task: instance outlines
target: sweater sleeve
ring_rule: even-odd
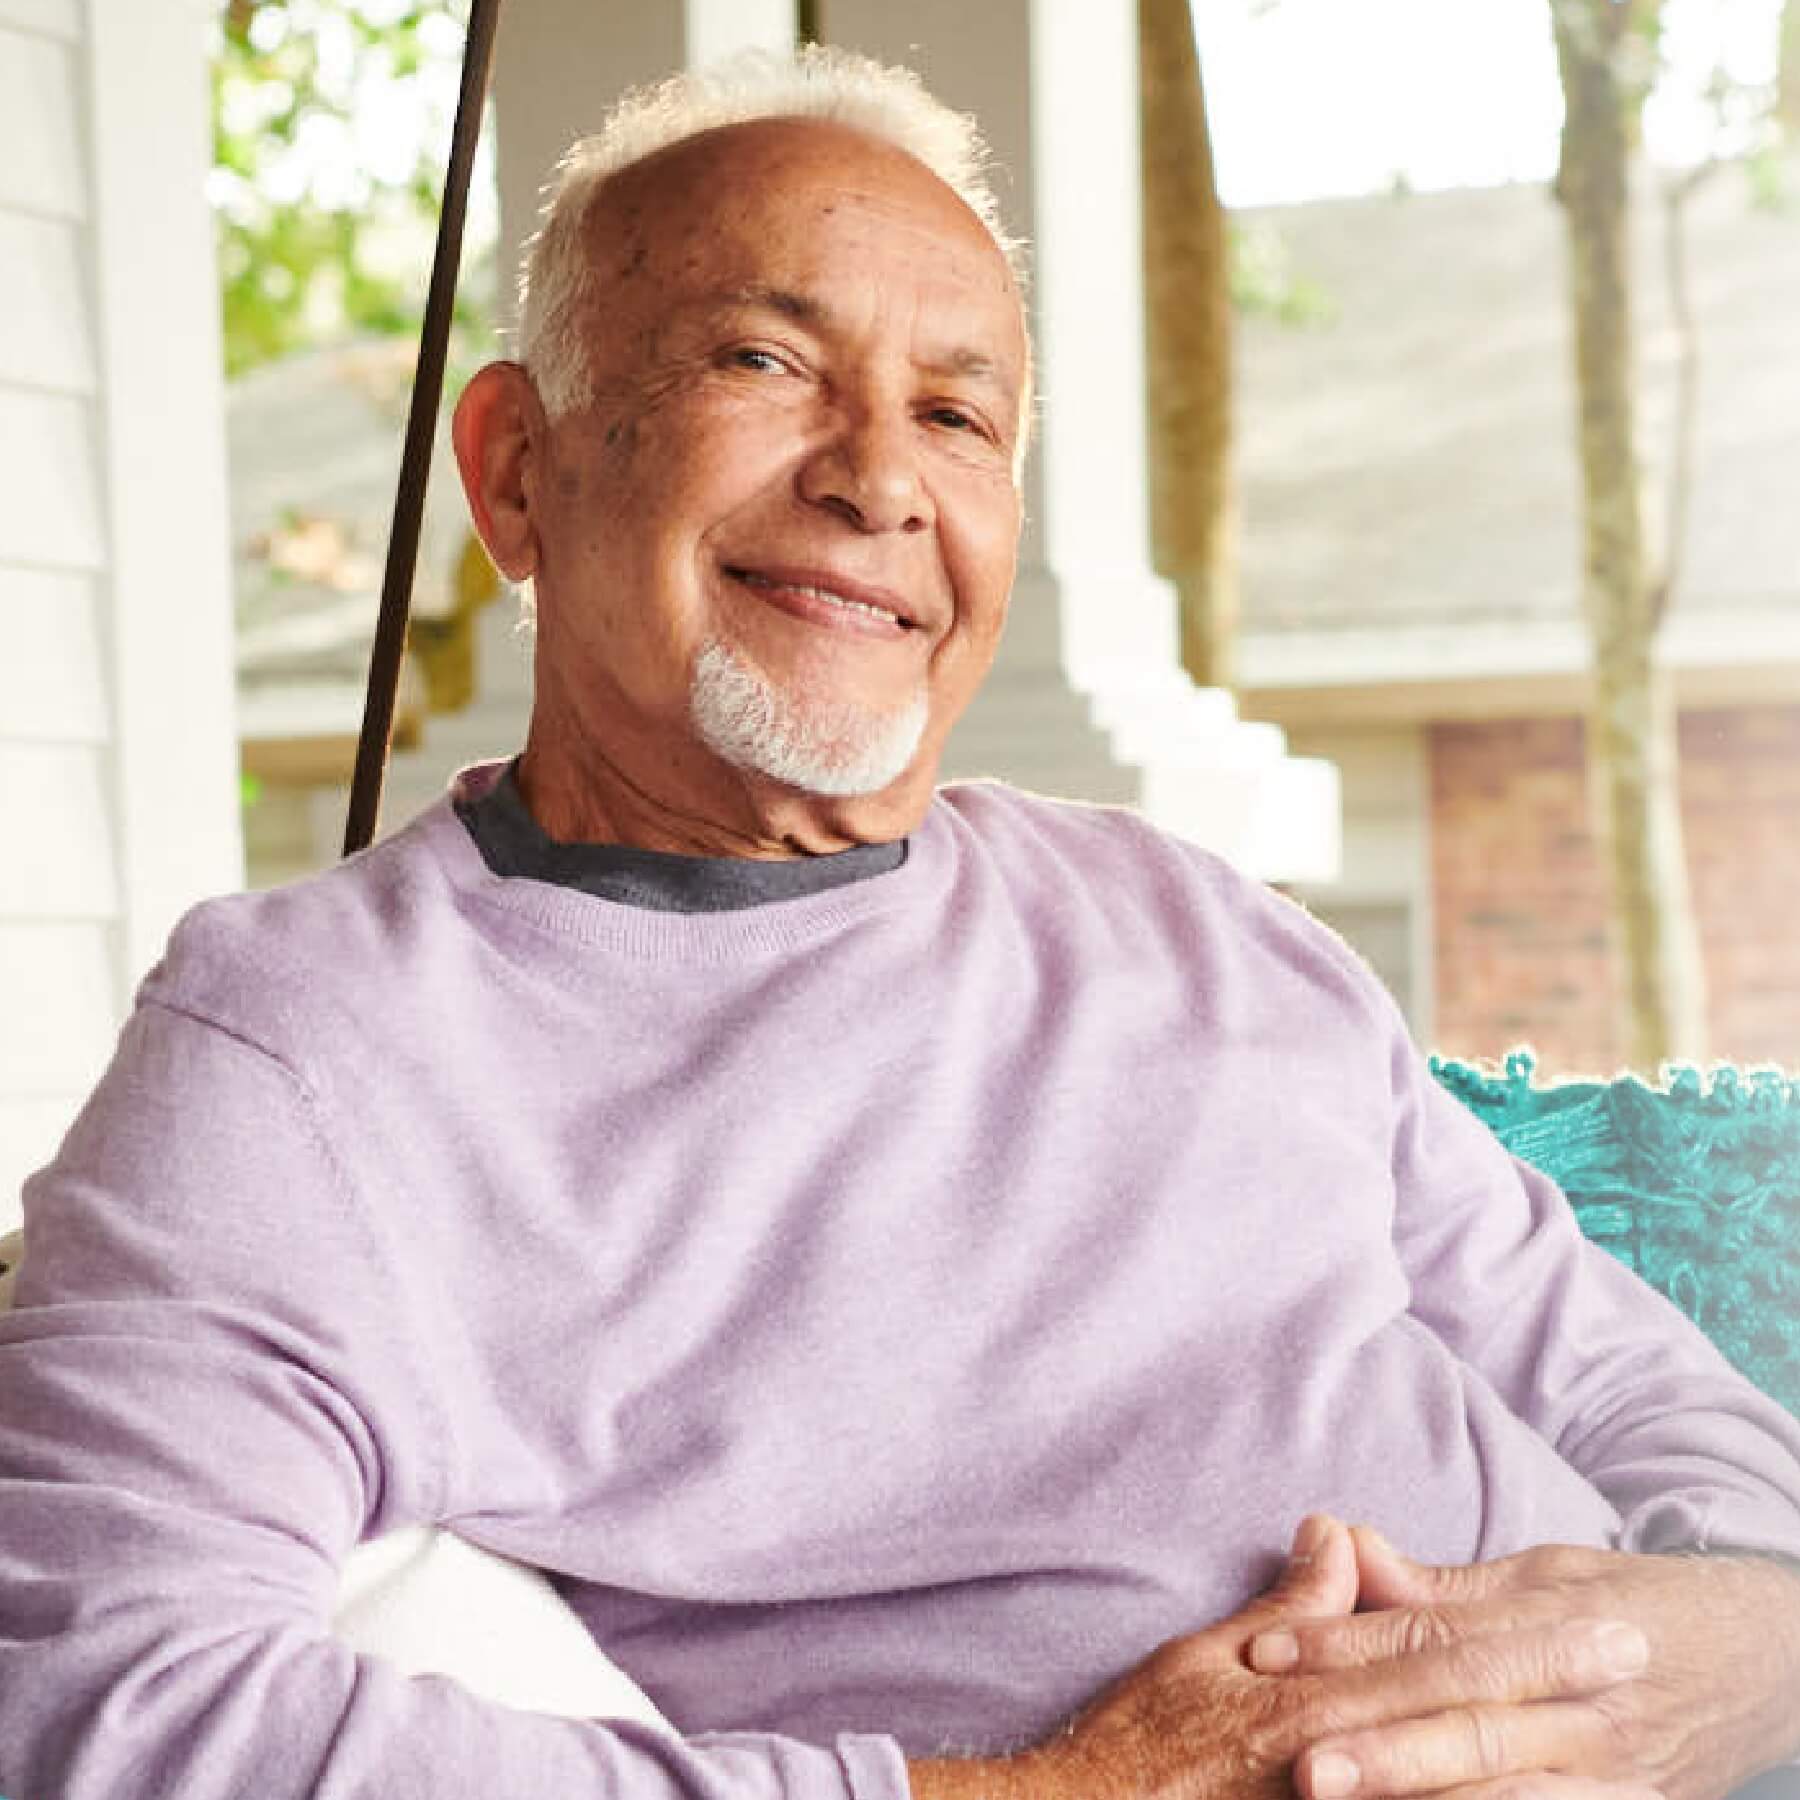
[[[1395,1238],[1411,1291],[1410,1310],[1603,1493],[1620,1515],[1618,1548],[1639,1551],[1721,1548],[1800,1554],[1800,1422],[1736,1371],[1690,1320],[1605,1250],[1586,1240],[1564,1195],[1552,1180],[1508,1155],[1488,1129],[1434,1080],[1396,1019],[1393,1028]]]
[[[906,1768],[892,1739],[862,1734],[820,1746],[758,1733],[697,1737],[519,1712],[481,1701],[442,1677],[408,1677],[335,1641],[328,1624],[340,1564],[358,1539],[434,1517],[443,1413],[430,1381],[430,1314],[344,1177],[302,1083],[266,1050],[166,1005],[142,1003],[113,1062],[55,1161],[26,1187],[27,1256],[14,1311],[0,1319],[0,1793],[65,1800],[298,1800],[380,1795],[386,1800],[777,1800],[905,1800]]]

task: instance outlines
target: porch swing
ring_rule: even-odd
[[[1437,1080],[1490,1127],[1510,1151],[1550,1176],[1568,1195],[1584,1231],[1679,1305],[1753,1382],[1800,1416],[1800,1086],[1778,1072],[1680,1071],[1666,1089],[1634,1079],[1538,1086],[1530,1054],[1515,1051],[1500,1074],[1433,1058]],[[333,1628],[352,1647],[383,1655],[410,1672],[450,1673],[478,1694],[534,1710],[662,1723],[654,1708],[602,1655],[544,1576],[420,1527],[356,1549],[340,1590]],[[435,420],[439,409],[471,173],[490,76],[500,0],[472,0],[455,123],[395,504],[344,837],[346,857],[367,848],[375,836],[404,652]],[[19,1235],[0,1243],[0,1308],[6,1307],[23,1246]]]

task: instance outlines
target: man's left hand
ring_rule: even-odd
[[[1266,1672],[1306,1673],[1403,1657],[1452,1643],[1488,1642],[1503,1657],[1531,1626],[1578,1617],[1637,1626],[1648,1640],[1651,1655],[1643,1674],[1587,1699],[1492,1707],[1475,1705],[1322,1741],[1301,1755],[1294,1774],[1304,1800],[1366,1800],[1460,1789],[1538,1772],[1649,1784],[1673,1800],[1717,1800],[1748,1777],[1800,1751],[1800,1578],[1776,1561],[1746,1556],[1641,1555],[1555,1545],[1476,1565],[1438,1567],[1410,1561],[1365,1527],[1355,1531],[1361,1586],[1358,1615],[1265,1633],[1249,1646],[1252,1665]]]

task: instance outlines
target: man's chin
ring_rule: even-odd
[[[795,694],[736,652],[717,642],[705,646],[696,662],[691,691],[691,719],[700,738],[715,755],[743,772],[824,801],[873,800],[916,774],[929,721],[929,705],[923,688],[899,709],[882,712],[855,704]],[[923,773],[927,782],[937,759],[933,755]]]

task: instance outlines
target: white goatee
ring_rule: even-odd
[[[833,699],[794,694],[724,644],[714,639],[703,648],[696,661],[690,693],[691,718],[702,741],[726,763],[803,791],[826,796],[854,796],[880,791],[902,775],[916,755],[929,714],[923,684],[899,711],[882,712]]]

